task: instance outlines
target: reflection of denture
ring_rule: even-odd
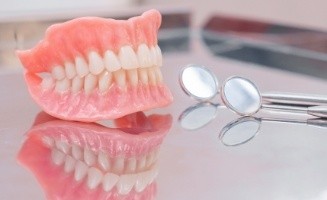
[[[47,194],[47,199],[154,199],[156,194],[156,188],[155,179],[157,175],[157,159],[159,147],[171,125],[171,115],[152,115],[147,117],[142,113],[139,112],[117,120],[119,128],[109,128],[96,124],[89,124],[56,120],[43,123],[35,126],[29,131],[28,138],[25,142],[18,156],[18,160],[32,171],[35,175]]]
[[[95,121],[99,119],[113,119],[134,112],[167,105],[173,100],[168,88],[164,85],[160,67],[162,63],[162,54],[157,42],[157,33],[161,23],[161,14],[157,11],[151,10],[138,17],[131,18],[127,20],[117,20],[92,17],[79,18],[65,23],[51,26],[46,33],[46,38],[39,43],[34,49],[16,52],[27,71],[25,75],[31,95],[43,108],[46,112],[59,118],[82,121]]]

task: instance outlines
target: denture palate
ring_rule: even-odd
[[[51,149],[52,162],[58,166],[62,166],[65,172],[73,175],[75,181],[85,181],[89,189],[94,189],[101,186],[104,191],[111,191],[115,186],[120,194],[128,194],[133,188],[137,192],[142,192],[147,186],[153,182],[157,175],[156,159],[158,158],[159,147],[153,148],[146,153],[136,156],[129,156],[119,155],[114,157],[101,150],[96,152],[86,147],[82,147],[77,144],[73,144],[71,145],[65,142],[53,139],[47,136],[43,137],[43,142],[47,147]]]
[[[106,51],[102,54],[94,50],[90,51],[86,57],[78,55],[73,61],[66,61],[61,65],[52,66],[51,76],[43,78],[41,85],[43,89],[51,89],[54,87],[57,92],[64,92],[70,90],[75,93],[83,90],[87,95],[97,89],[101,92],[106,92],[114,82],[115,83],[122,88],[129,84],[135,86],[140,83],[145,84],[156,85],[162,82],[162,75],[159,67],[162,66],[162,54],[158,45],[148,47],[150,46],[141,43],[135,51],[130,45],[122,46],[117,54],[110,50]]]

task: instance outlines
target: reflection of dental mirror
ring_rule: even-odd
[[[202,66],[194,65],[189,65],[187,66],[181,70],[179,78],[180,84],[182,88],[186,94],[198,100],[203,101],[209,100],[213,98],[218,92],[218,81],[215,75],[209,70]]]
[[[183,128],[189,130],[195,130],[200,128],[204,126],[210,122],[216,117],[218,105],[217,105],[210,103],[199,103],[194,106],[188,108],[180,115],[179,120],[180,123]]]
[[[313,126],[321,128],[327,128],[327,120],[317,118],[313,119],[309,119],[305,121],[303,120],[278,119],[268,118],[241,117],[231,122],[224,127],[221,131],[219,137],[222,143],[227,146],[235,146],[247,143],[249,141],[255,137],[259,132],[262,122],[276,122],[280,123],[299,124],[304,124]]]

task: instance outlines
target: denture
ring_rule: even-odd
[[[77,122],[62,121],[57,119],[43,122],[32,127],[27,134],[27,138],[20,151],[17,158],[19,162],[33,173],[45,192],[47,199],[124,199],[155,199],[157,188],[155,180],[158,173],[157,163],[159,148],[171,126],[172,120],[171,115],[155,115],[145,116],[143,112],[139,112],[116,120],[118,128],[110,128],[97,124],[92,123],[88,124]]]
[[[46,32],[45,38],[30,50],[17,51],[17,54],[26,70],[25,77],[31,96],[42,108],[47,113],[60,119],[91,122],[104,119],[114,119],[135,112],[166,106],[172,102],[172,96],[170,91],[164,83],[160,67],[162,66],[162,54],[157,41],[157,33],[161,23],[161,14],[155,10],[150,10],[137,17],[126,20],[119,20],[90,17],[79,18],[60,24],[52,25]]]

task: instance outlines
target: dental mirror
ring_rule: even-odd
[[[203,127],[213,120],[216,117],[218,104],[217,105],[210,103],[206,103],[202,102],[204,103],[199,103],[194,106],[188,108],[180,115],[179,119],[180,125],[181,123],[182,128],[189,130],[196,130]]]
[[[218,81],[214,73],[207,69],[203,66],[192,64],[183,68],[180,73],[179,78],[180,84],[184,92],[188,95],[200,101],[206,101],[212,99],[218,92]]]

